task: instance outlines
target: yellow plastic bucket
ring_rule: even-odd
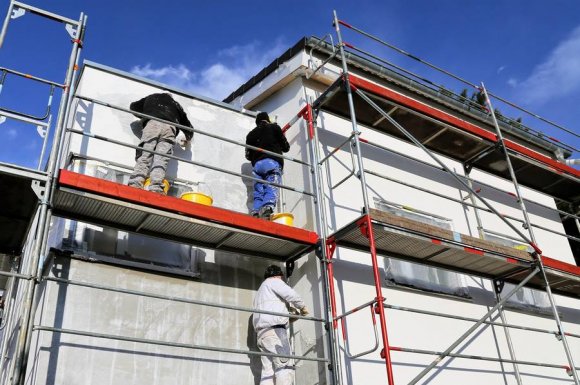
[[[293,226],[293,221],[294,217],[293,214],[289,213],[280,213],[276,214],[271,215],[271,221],[289,226]]]
[[[165,179],[164,179],[162,183],[163,185],[163,190],[165,194],[167,194],[169,190],[170,186],[169,182]],[[143,189],[146,190],[148,190],[148,188],[151,182],[150,178],[147,178],[144,183]]]
[[[180,198],[188,201],[197,203],[210,206],[213,204],[213,199],[212,197],[202,193],[196,192],[188,192],[181,194]]]

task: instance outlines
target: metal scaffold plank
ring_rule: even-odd
[[[516,283],[525,277],[527,271],[511,275],[523,267],[530,267],[533,263],[533,259],[528,252],[465,236],[461,237],[461,242],[455,241],[450,231],[445,235],[446,230],[409,219],[393,216],[387,213],[372,209],[371,216],[376,239],[377,252],[382,255],[443,268],[448,270],[490,278],[510,276],[507,280]],[[580,268],[551,258],[543,257],[547,274],[559,282],[552,288],[559,294],[574,297],[580,297]],[[368,240],[361,232],[357,223],[360,217],[331,235],[338,245],[355,249],[364,250],[368,249]],[[540,288],[545,286],[539,276],[529,281],[529,286]]]
[[[158,194],[68,171],[61,170],[54,205],[55,214],[148,235],[177,240],[208,247],[251,255],[284,260],[312,251],[319,237],[313,232],[251,217],[247,215],[215,207],[207,206],[182,200],[177,198]]]
[[[349,73],[348,78],[349,84],[365,94],[386,111],[397,108],[392,117],[408,128],[413,135],[427,147],[432,150],[463,162],[470,160],[474,156],[497,142],[496,134],[492,131],[485,129],[442,110],[381,85],[369,81]],[[567,201],[576,201],[580,198],[577,187],[580,183],[580,171],[538,152],[532,150],[509,139],[503,139],[512,159],[517,160],[522,166],[517,173],[519,180],[525,185]],[[348,118],[349,103],[344,89],[345,77],[339,79],[315,101],[315,108]],[[377,123],[381,116],[354,92],[354,105],[358,123],[379,131],[407,140],[394,126],[384,119]],[[499,170],[498,160],[505,157],[496,151],[472,163],[473,166],[503,177],[509,178],[507,165]],[[552,181],[548,184],[540,182],[548,178]],[[451,146],[450,143],[460,143],[460,146]]]

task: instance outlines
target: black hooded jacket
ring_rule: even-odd
[[[149,115],[185,126],[194,128],[193,127],[188,118],[181,105],[174,100],[170,94],[166,93],[155,93],[157,94],[152,94],[130,104],[130,110]],[[191,140],[194,132],[182,130],[188,140]],[[148,119],[143,121],[143,126],[147,123]],[[176,134],[180,131],[178,127]]]
[[[279,125],[262,121],[246,136],[246,144],[261,148],[276,153],[281,154],[289,151],[290,146]],[[246,149],[246,159],[252,162],[253,167],[257,161],[266,158],[274,159],[279,162],[282,169],[284,165],[284,159],[252,149]]]

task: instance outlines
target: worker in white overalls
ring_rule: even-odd
[[[308,311],[302,298],[289,286],[284,281],[284,275],[280,267],[276,265],[271,265],[266,270],[264,276],[265,280],[261,285],[254,299],[253,307],[257,310],[261,310],[279,313],[288,313],[287,304],[299,310],[301,315],[307,315]],[[272,353],[282,355],[292,355],[287,330],[289,323],[289,317],[268,314],[254,313],[253,318],[254,329],[257,335],[257,345],[262,352]],[[291,359],[282,357],[261,356],[262,368],[260,385],[292,385],[294,376],[294,367]]]

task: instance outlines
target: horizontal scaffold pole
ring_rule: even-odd
[[[114,292],[157,299],[190,304],[247,312],[264,314],[288,317],[288,313],[273,312],[244,307],[209,302],[179,297],[169,296],[153,293],[127,289],[113,287],[109,286],[86,282],[70,280],[54,277],[45,277],[44,281],[54,282],[60,284],[83,287]],[[319,322],[324,322],[324,320],[320,318],[297,315],[292,315],[291,318],[293,318]]]
[[[314,194],[310,192],[279,184],[270,182],[246,175],[206,164],[181,158],[176,156],[147,149],[112,139],[104,136],[87,133],[83,131],[74,129],[68,129],[69,132],[91,138],[134,149],[165,157],[186,163],[224,173],[244,179],[251,180],[281,188],[314,197]]]
[[[518,235],[527,243],[531,245],[537,253],[541,255],[541,251],[535,243],[526,235],[511,223],[489,203],[486,199],[482,197],[453,171],[418,140],[394,119],[384,111],[371,99],[363,92],[356,87],[352,86],[357,94],[392,124],[413,143],[420,148],[446,171],[456,179],[462,186],[473,194],[489,209],[496,215]]]
[[[440,67],[439,67],[408,52],[375,36],[364,31],[344,21],[339,20],[340,24],[362,35],[399,53],[423,64],[456,80],[475,89],[480,89],[477,85]],[[552,126],[578,138],[580,138],[579,134],[556,123],[538,115],[495,94],[489,92],[489,95],[502,102]]]
[[[281,158],[310,167],[310,164],[299,159],[287,156],[273,152],[227,138],[190,127],[142,113],[101,101],[85,96],[75,95],[75,98],[116,110],[134,115],[144,119],[152,120],[167,124],[178,128],[181,130],[189,132],[196,133],[233,144],[250,149]]]
[[[511,297],[539,272],[539,268],[535,267],[529,275],[525,278],[506,295],[501,298],[491,309],[464,333],[443,352],[440,353],[435,360],[420,372],[414,379],[410,381],[408,385],[414,385],[419,381],[430,371],[446,357],[482,324],[488,318],[507,302]]]
[[[34,330],[54,333],[69,334],[73,335],[122,341],[140,343],[151,345],[191,349],[217,352],[270,357],[274,357],[292,359],[299,361],[311,361],[327,363],[329,361],[325,358],[311,357],[291,355],[287,355],[237,349],[225,348],[203,345],[181,343],[140,338],[100,333],[88,332],[78,330],[58,328],[39,325],[34,327]]]

